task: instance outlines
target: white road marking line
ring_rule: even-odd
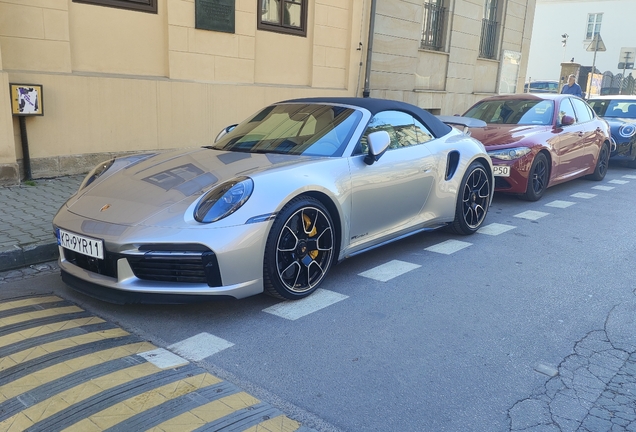
[[[383,282],[385,282],[422,266],[398,260],[393,260],[386,263],[361,273],[358,275]]]
[[[208,333],[201,333],[171,345],[168,348],[193,361],[198,361],[217,353],[234,345],[234,344],[221,338],[215,336]]]
[[[550,214],[551,213],[547,213],[538,211],[529,210],[524,212],[523,212],[513,216],[515,217],[530,220],[537,220]]]
[[[449,255],[472,245],[472,243],[465,242],[456,240],[448,240],[441,243],[425,248],[425,250],[433,252],[442,254]]]
[[[534,366],[534,370],[550,377],[554,377],[554,376],[558,375],[558,369],[554,368],[554,367],[539,363]]]
[[[190,363],[187,360],[163,348],[159,348],[157,349],[137,354],[142,357],[159,368],[164,369],[173,368]]]
[[[636,175],[625,175],[621,177],[631,179],[636,179]]]
[[[545,206],[559,208],[566,208],[576,204],[575,202],[565,201],[560,200],[556,200],[549,203],[545,204]]]
[[[318,289],[313,293],[304,299],[293,301],[287,301],[276,304],[265,309],[262,311],[290,320],[295,320],[343,300],[349,297],[332,291],[322,289]]]
[[[616,180],[611,180],[607,183],[618,184],[625,184],[629,183],[629,180],[620,180],[614,179]]]
[[[586,193],[582,192],[580,192],[578,193],[572,194],[571,197],[586,199],[588,199],[598,196],[595,194]]]
[[[592,187],[592,189],[598,190],[607,191],[614,189],[616,187],[610,186],[605,186],[600,185]]]
[[[478,233],[495,236],[506,232],[517,227],[513,226],[496,223],[494,223],[484,226],[477,231]]]

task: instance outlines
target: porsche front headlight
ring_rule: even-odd
[[[194,211],[194,217],[198,222],[205,223],[210,223],[215,222],[228,216],[240,208],[249,198],[253,190],[253,179],[246,177],[240,178],[226,182],[206,193],[197,205]]]
[[[517,159],[529,153],[531,149],[527,147],[518,147],[520,148],[504,149],[492,151],[489,151],[488,154],[491,158],[494,158],[502,160],[512,160]]]
[[[115,160],[113,159],[101,163],[91,170],[87,175],[81,184],[78,190],[81,190],[88,186],[96,180],[112,166]]]

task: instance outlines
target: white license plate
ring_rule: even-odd
[[[507,177],[511,176],[510,175],[510,166],[495,166],[497,165],[493,166],[494,172],[494,176]]]
[[[63,247],[81,254],[100,259],[104,259],[103,241],[80,235],[60,229],[58,231],[58,244]]]

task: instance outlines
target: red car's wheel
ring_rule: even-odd
[[[607,172],[609,164],[610,149],[608,143],[604,143],[601,148],[595,169],[595,171],[586,178],[597,181],[603,180]]]
[[[549,168],[546,156],[542,153],[538,153],[535,157],[530,170],[528,178],[528,182],[525,194],[521,196],[524,199],[530,201],[537,201],[542,197],[548,185],[549,177]]]

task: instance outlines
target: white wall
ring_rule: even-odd
[[[623,73],[617,68],[621,47],[636,47],[636,31],[634,27],[636,23],[636,1],[632,0],[537,0],[528,64],[527,77],[533,81],[546,79],[559,80],[560,63],[570,61],[573,56],[575,62],[584,66],[592,66],[594,53],[585,51],[590,42],[585,40],[588,13],[604,13],[600,32],[607,51],[597,53],[595,66],[602,72]],[[561,42],[563,33],[569,34],[567,46],[563,47]]]

